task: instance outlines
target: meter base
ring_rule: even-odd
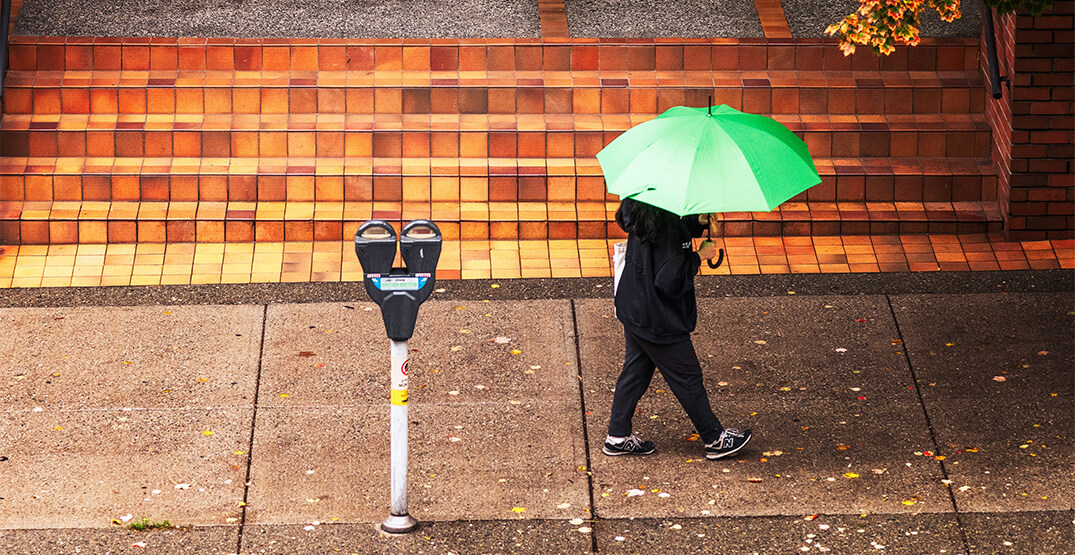
[[[398,515],[392,514],[381,525],[381,529],[387,533],[396,534],[402,534],[414,531],[418,526],[418,521],[413,517],[408,514]]]

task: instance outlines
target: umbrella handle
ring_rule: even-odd
[[[707,260],[708,268],[714,269],[718,268],[723,262],[724,258],[724,249],[719,249],[718,257],[716,263],[713,262],[712,259]],[[711,240],[712,226],[712,222],[706,229],[707,235],[707,240]]]
[[[713,262],[712,259],[707,260],[707,265],[708,263],[709,268],[714,269],[718,268],[723,262],[724,258],[724,249],[719,249],[718,257],[716,263]]]

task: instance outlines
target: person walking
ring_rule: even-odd
[[[713,412],[703,383],[702,372],[690,335],[695,330],[697,315],[694,280],[703,258],[711,258],[718,253],[712,241],[703,241],[697,252],[692,249],[692,238],[700,237],[709,225],[709,216],[704,214],[680,217],[669,211],[626,197],[616,213],[616,222],[628,234],[625,262],[615,295],[616,316],[624,325],[625,353],[623,368],[616,384],[607,435],[602,451],[607,456],[652,454],[656,450],[653,442],[643,440],[632,433],[632,419],[639,401],[648,388],[655,370],[659,370],[704,442],[705,458],[713,460],[731,456],[740,451],[751,439],[751,432],[723,427]]]

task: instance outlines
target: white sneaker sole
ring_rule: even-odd
[[[656,449],[645,452],[616,451],[611,451],[603,447],[602,449],[602,453],[608,456],[634,455],[638,456],[642,456],[649,455],[655,452]]]
[[[716,460],[734,455],[743,449],[749,443],[752,438],[752,435],[747,437],[745,441],[737,448],[731,451],[720,453],[706,453],[706,458],[709,460]]]

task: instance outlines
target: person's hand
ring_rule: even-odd
[[[702,260],[714,258],[718,253],[718,249],[713,241],[705,240],[700,245],[696,252]]]

